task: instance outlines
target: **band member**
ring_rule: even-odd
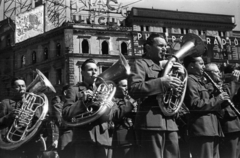
[[[69,87],[69,85],[65,85],[62,89],[62,96],[55,96],[52,100],[52,116],[55,123],[56,121],[56,123],[59,128],[59,140],[58,151],[60,158],[74,157],[74,152],[75,154],[74,147],[72,141],[73,132],[71,127],[69,127],[62,122],[62,110],[64,102],[64,99],[66,95],[66,92]]]
[[[111,140],[109,137],[108,129],[109,123],[96,124],[97,121],[92,123],[81,126],[74,128],[73,133],[73,139],[75,147],[75,157],[78,158],[82,157],[85,158],[106,158],[108,153],[108,149],[111,144]],[[67,94],[65,98],[65,101],[63,109],[63,116],[65,120],[70,120],[77,115],[86,112],[85,102],[91,98],[93,93],[93,83],[95,78],[98,74],[98,68],[96,62],[92,59],[88,59],[82,64],[81,71],[83,78],[83,82],[78,84],[78,86],[72,86],[67,90]]]
[[[239,117],[233,110],[228,102],[224,102],[222,106],[222,107],[226,107],[220,112],[220,119],[222,128],[225,136],[223,140],[220,144],[220,157],[223,158],[238,158],[240,155],[240,121]],[[207,63],[205,70],[216,84],[218,86],[224,91],[228,92],[228,93],[232,99],[231,88],[231,83],[223,83],[222,76],[219,69],[217,65],[213,63],[209,63],[208,65]],[[234,79],[228,82],[233,82],[237,80],[239,78],[240,72],[240,71],[236,70],[235,70],[231,73],[232,75],[233,76],[230,78]],[[210,89],[214,95],[214,93],[219,93],[214,86],[208,84],[208,89]],[[218,92],[213,92],[216,91]]]
[[[145,54],[142,59],[136,59],[136,60],[132,68],[132,74],[129,78],[129,92],[130,96],[134,99],[141,99],[141,104],[137,107],[139,108],[136,115],[135,126],[137,134],[137,140],[140,144],[139,155],[143,158],[149,157],[154,158],[175,158],[179,157],[178,134],[177,135],[178,128],[175,122],[174,117],[170,116],[171,117],[164,116],[158,104],[156,97],[159,94],[164,94],[170,87],[175,89],[178,88],[181,92],[183,83],[179,78],[167,75],[161,77],[161,73],[164,65],[167,61],[163,61],[167,43],[162,35],[154,33],[152,33],[148,38],[145,44]],[[176,63],[173,66],[178,72],[183,73],[183,68],[180,64]]]
[[[23,97],[26,91],[26,86],[25,82],[23,78],[17,77],[12,80],[11,84],[13,96],[11,99],[5,99],[1,102],[0,109],[0,126],[1,134],[5,134],[7,133],[7,129],[12,126],[14,120],[18,115],[18,111],[17,111],[23,103]],[[49,140],[51,140],[52,144],[51,143],[52,148],[56,148],[55,140],[58,140],[58,133],[53,129],[49,131],[52,133],[48,133],[48,129],[51,128],[50,124],[48,120],[45,120],[42,124],[42,126],[33,138],[30,139],[30,141],[25,143],[19,147],[14,150],[5,150],[1,151],[1,158],[10,158],[8,157],[15,158],[25,157],[28,158],[35,158],[40,155],[42,155],[43,154],[39,151],[42,150],[42,143],[40,140],[40,134],[44,135]],[[37,117],[37,114],[35,113],[34,117]]]
[[[137,102],[130,97],[127,92],[127,79],[122,79],[124,80],[120,80],[117,84],[117,89],[114,100],[117,105],[124,113],[121,114],[121,112],[116,112],[116,110],[114,110],[112,120],[114,122],[113,139],[112,143],[113,151],[113,158],[133,158],[137,156],[135,156],[136,142],[135,133],[133,127],[133,122],[134,124]]]
[[[228,93],[223,92],[215,96],[210,96],[206,87],[205,83],[203,79],[204,68],[205,68],[204,62],[201,56],[193,57],[195,56],[189,56],[184,59],[184,65],[187,70],[189,75],[187,84],[187,88],[185,98],[185,103],[190,111],[189,122],[189,143],[190,151],[192,155],[192,158],[219,158],[219,138],[223,136],[220,124],[217,117],[217,113],[221,110],[221,105],[223,101],[229,99]]]

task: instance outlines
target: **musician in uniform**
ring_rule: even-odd
[[[108,122],[99,124],[98,125],[97,121],[91,123],[77,127],[73,128],[73,140],[75,147],[75,158],[107,158],[108,150],[111,144],[111,139],[110,139],[108,130],[109,126]],[[86,112],[86,108],[85,104],[87,100],[91,99],[93,92],[93,83],[98,74],[98,68],[96,62],[92,59],[88,59],[82,64],[81,71],[83,78],[83,82],[78,84],[77,86],[71,86],[67,91],[63,108],[63,116],[64,120],[71,121],[71,119],[81,113]]]
[[[112,120],[114,124],[113,133],[113,139],[112,143],[113,153],[113,157],[111,158],[133,158],[135,157],[136,141],[135,132],[133,128],[135,117],[137,105],[137,102],[131,98],[128,94],[127,89],[127,79],[122,79],[124,80],[120,80],[117,84],[117,88],[116,93],[114,98],[114,102],[118,105],[119,110],[117,110],[113,109],[112,116]],[[125,112],[120,112],[123,111]]]
[[[72,127],[68,127],[63,121],[62,123],[62,112],[64,101],[65,95],[66,97],[66,92],[69,87],[69,85],[65,85],[62,89],[62,96],[55,96],[52,100],[52,118],[58,127],[59,129],[59,136],[58,151],[60,158],[74,157],[75,150],[72,142],[72,138],[73,134]]]
[[[223,136],[223,133],[221,128],[220,123],[217,117],[217,113],[221,110],[221,105],[223,101],[229,99],[228,93],[223,92],[215,96],[210,96],[206,87],[203,76],[205,66],[202,57],[198,54],[202,54],[202,52],[197,52],[197,55],[193,56],[187,56],[184,60],[184,65],[187,70],[189,75],[188,77],[187,88],[185,96],[185,101],[184,101],[186,105],[190,111],[189,120],[189,132],[188,130],[189,136],[189,145],[192,158],[219,158],[219,138]]]
[[[166,48],[167,43],[162,35],[154,33],[152,33],[148,38],[145,44],[145,53],[142,59],[136,59],[136,60],[132,68],[132,73],[129,78],[129,92],[130,96],[134,99],[141,99],[141,103],[138,107],[138,110],[136,115],[135,126],[137,134],[137,140],[140,146],[139,153],[141,158],[175,158],[179,157],[178,133],[177,135],[178,128],[175,121],[174,116],[165,116],[161,110],[159,106],[158,102],[156,98],[157,95],[166,93],[169,88],[179,89],[181,91],[183,86],[183,82],[179,78],[167,75],[165,76],[161,76],[162,70],[163,72],[163,67],[167,62],[162,60],[165,58]],[[183,68],[179,63],[174,63],[173,67],[177,69],[177,71],[183,73]]]
[[[8,157],[15,158],[38,158],[36,157],[43,154],[39,151],[43,149],[42,143],[40,140],[40,134],[45,135],[43,136],[48,137],[48,140],[51,140],[52,144],[49,146],[56,147],[55,141],[58,140],[58,133],[54,127],[50,132],[52,133],[48,133],[48,129],[52,127],[50,122],[46,119],[42,124],[43,124],[42,128],[40,128],[36,134],[31,138],[29,142],[26,142],[19,147],[13,150],[4,150],[0,151],[0,157],[3,158],[10,158]],[[18,115],[18,113],[17,109],[18,109],[22,106],[23,102],[23,97],[26,91],[26,85],[24,79],[20,77],[17,77],[12,79],[11,84],[13,96],[11,99],[5,99],[1,102],[0,109],[0,128],[2,136],[7,134],[7,129],[11,126],[12,126],[13,122]],[[34,117],[38,117],[36,113]]]
[[[224,102],[222,106],[223,109],[219,113],[219,117],[223,131],[225,137],[224,138],[220,144],[220,157],[223,158],[239,158],[240,154],[240,118],[239,120],[240,115],[237,115],[235,111],[233,110],[228,102]],[[205,70],[211,78],[216,86],[219,86],[219,89],[216,89],[216,87],[214,87],[213,83],[210,82],[207,87],[210,92],[210,94],[214,95],[218,94],[221,90],[226,92],[230,95],[230,99],[232,98],[233,94],[231,94],[231,83],[229,82],[233,82],[235,81],[239,78],[240,72],[239,70],[233,70],[231,73],[231,80],[228,80],[228,83],[223,83],[223,77],[217,65],[213,63],[209,63],[208,65],[207,63]]]

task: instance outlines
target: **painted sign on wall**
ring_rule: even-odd
[[[44,33],[44,6],[40,6],[28,12],[23,13],[16,16],[15,21],[16,25],[15,32],[15,43],[18,43],[30,38],[38,35]]]

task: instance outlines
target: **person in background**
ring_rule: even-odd
[[[178,129],[175,120],[174,116],[165,116],[162,112],[159,103],[158,105],[157,95],[162,95],[167,92],[168,89],[171,88],[182,91],[183,87],[183,82],[179,78],[167,75],[161,76],[164,67],[167,62],[162,59],[165,59],[166,48],[167,44],[165,39],[161,34],[152,33],[148,38],[145,44],[145,53],[142,59],[136,59],[134,64],[131,70],[133,72],[128,79],[129,83],[128,90],[131,97],[136,100],[140,99],[141,103],[138,107],[135,122],[135,127],[137,134],[137,140],[140,145],[139,154],[141,158],[151,157],[152,158],[179,158]],[[184,73],[182,65],[178,63],[174,63],[172,68],[175,68],[178,73],[182,74]]]
[[[223,109],[219,112],[219,117],[224,135],[225,136],[220,144],[220,157],[223,158],[239,158],[240,154],[240,118],[239,120],[240,115],[238,116],[232,108],[228,102],[224,102],[225,105],[222,105]],[[231,84],[230,82],[234,82],[238,80],[240,74],[240,70],[233,70],[230,74],[232,75],[228,77],[232,79],[230,80],[231,79],[226,80],[229,81],[226,83],[223,82],[223,77],[217,65],[213,63],[209,63],[208,65],[207,63],[205,70],[213,80],[216,84],[218,86],[224,91],[228,93],[230,97],[230,101],[233,96],[231,89]],[[213,93],[219,93],[219,90],[216,89],[212,84],[208,84],[208,88],[213,95],[215,94]]]
[[[120,110],[124,111],[125,112],[120,112],[117,110],[113,110],[113,115],[112,120],[114,124],[113,135],[113,140],[112,144],[113,152],[113,157],[111,158],[134,158],[136,153],[136,139],[135,132],[133,128],[135,117],[137,105],[137,102],[130,97],[128,93],[127,88],[128,84],[127,83],[127,79],[124,79],[117,82],[117,88],[116,93],[114,99],[114,101]]]
[[[190,152],[193,158],[219,158],[219,144],[220,140],[223,136],[223,134],[220,123],[217,116],[219,112],[222,109],[221,104],[229,98],[228,93],[224,92],[219,93],[214,96],[210,95],[207,88],[204,77],[204,71],[205,67],[204,62],[201,56],[197,55],[198,56],[187,56],[184,60],[184,65],[187,70],[188,74],[188,79],[187,86],[184,103],[190,111],[188,126],[189,140],[189,144]],[[198,54],[202,54],[200,51]]]
[[[67,89],[71,86],[67,85],[64,85],[62,89],[62,96],[55,96],[52,100],[52,104],[51,102],[52,108],[52,118],[59,128],[59,140],[58,151],[60,158],[65,158],[74,157],[75,150],[72,142],[72,138],[73,134],[72,127],[68,127],[63,121],[62,123],[62,112],[64,101],[64,97],[65,99]]]
[[[108,151],[111,145],[111,141],[108,130],[109,126],[108,122],[102,123],[98,123],[98,121],[95,121],[85,125],[79,126],[73,129],[73,140],[75,148],[75,158],[106,158],[108,154]],[[70,121],[78,115],[86,112],[87,108],[85,103],[92,98],[93,94],[93,83],[98,74],[98,70],[97,63],[92,59],[88,59],[82,64],[81,71],[84,80],[76,86],[70,86],[65,97],[65,102],[63,108],[63,117],[65,121]]]

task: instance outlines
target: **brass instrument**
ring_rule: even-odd
[[[101,122],[105,122],[109,121],[108,115],[112,107],[112,100],[114,96],[116,91],[116,87],[114,83],[123,79],[130,75],[130,67],[127,61],[121,53],[120,52],[120,57],[118,61],[108,69],[106,70],[96,78],[93,85],[96,87],[93,93],[92,99],[86,103],[86,112],[80,114],[72,118],[71,121],[63,120],[63,122],[67,125],[71,127],[74,127],[83,125],[96,121]]]
[[[184,44],[179,51],[178,51],[174,54],[172,56],[168,61],[166,65],[162,76],[169,75],[176,77],[178,77],[183,83],[184,84],[183,91],[179,92],[178,90],[171,88],[168,89],[166,93],[157,95],[157,97],[158,103],[161,109],[161,110],[165,116],[171,116],[177,113],[181,107],[185,96],[186,91],[188,74],[186,69],[184,69],[185,74],[183,76],[179,74],[174,70],[172,69],[174,62],[178,62],[180,61],[187,56],[195,53],[202,52],[205,47],[204,43],[200,37],[194,34],[186,34],[182,39],[182,43]]]
[[[218,90],[219,94],[220,93],[224,92],[222,86],[218,86],[217,83],[215,83],[211,77],[205,72],[204,71],[204,76],[213,84],[214,88]],[[240,113],[233,103],[229,98],[227,101],[230,106],[237,115],[239,117],[240,117]]]
[[[17,148],[31,139],[36,133],[41,125],[42,122],[45,118],[47,114],[49,106],[47,96],[42,92],[44,92],[48,89],[53,92],[55,93],[56,92],[54,88],[47,78],[37,69],[36,68],[37,75],[35,79],[29,84],[26,90],[27,91],[24,95],[22,101],[23,102],[20,108],[16,109],[18,113],[17,117],[14,119],[13,123],[8,129],[6,135],[1,134],[0,137],[0,147],[1,149],[12,150],[16,148]],[[36,116],[37,112],[38,114],[37,118],[36,120]]]

